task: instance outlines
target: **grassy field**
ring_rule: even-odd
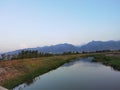
[[[102,54],[100,55],[93,55],[94,59],[93,62],[100,62],[106,65],[113,67],[113,69],[118,70],[120,70],[120,56],[112,55],[108,55]]]
[[[1,85],[9,89],[11,89],[16,86],[24,82],[34,78],[37,76],[47,72],[60,66],[67,62],[68,62],[75,59],[80,58],[80,55],[78,54],[74,55],[67,55],[57,56],[45,57],[37,58],[29,59],[17,60],[1,61],[0,64],[0,85]]]
[[[35,58],[29,59],[16,60],[0,61],[0,85],[9,89],[11,89],[20,84],[24,82],[26,82],[33,79],[34,78],[49,71],[57,68],[65,63],[70,62],[72,60],[74,60],[81,57],[90,57],[90,56],[94,57],[93,62],[100,62],[106,65],[112,66],[114,69],[119,70],[120,70],[120,54],[116,54],[112,55],[104,53],[91,53],[87,54],[83,54],[69,55],[54,56],[48,57]]]

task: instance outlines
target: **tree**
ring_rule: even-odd
[[[6,60],[6,54],[1,54],[2,60]]]

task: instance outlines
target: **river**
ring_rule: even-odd
[[[67,63],[60,67],[55,70],[53,70],[45,74],[41,75],[30,81],[22,84],[14,88],[13,90],[120,90],[120,72],[113,69],[109,66],[105,66],[105,65],[99,63],[91,62],[92,58],[83,58]]]

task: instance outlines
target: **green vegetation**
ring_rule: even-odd
[[[93,62],[100,62],[106,65],[111,66],[114,68],[112,69],[119,70],[120,70],[120,56],[115,56],[111,55],[113,56],[109,56],[102,54],[100,55],[93,55],[94,59],[93,58]]]
[[[34,78],[37,76],[47,72],[60,66],[67,62],[72,61],[70,60],[75,60],[76,58],[80,58],[80,55],[78,54],[74,55],[65,55],[57,56],[45,57],[29,59],[15,60],[2,61],[1,60],[0,65],[2,68],[6,68],[6,67],[12,70],[11,72],[12,72],[10,76],[10,71],[8,71],[8,75],[4,75],[3,77],[5,78],[1,83],[1,85],[9,89],[11,89],[16,86],[24,82]],[[9,74],[9,78],[8,76]],[[14,71],[16,72],[13,72]]]
[[[23,50],[21,51],[17,54],[4,54],[6,53],[2,54],[1,55],[0,61],[1,60],[13,60],[24,59],[33,58],[46,57],[57,55],[68,55],[79,54],[79,52],[64,52],[60,54],[54,54],[50,52],[48,53],[44,53],[40,52],[37,50]]]
[[[0,73],[0,85],[1,85],[9,89],[11,89],[20,84],[26,81],[26,82],[33,79],[34,78],[49,71],[57,68],[65,63],[72,61],[70,60],[75,60],[76,58],[85,57],[94,57],[93,62],[100,62],[106,65],[112,66],[114,69],[119,70],[120,70],[120,53],[118,52],[114,52],[91,53],[80,54],[76,52],[77,53],[66,52],[61,55],[57,55],[57,56],[50,54],[45,54],[39,53],[36,51],[21,51],[17,56],[17,58],[12,58],[17,60],[14,60],[2,60],[0,63],[0,68],[3,72]],[[18,60],[16,59],[20,59]],[[4,58],[4,55],[3,56]]]
[[[5,55],[3,54],[2,56],[4,61],[5,57],[6,56],[6,60],[11,60],[20,59],[33,58],[45,57],[46,55],[46,57],[49,56],[53,56],[53,54],[49,53],[43,53],[39,52],[36,50],[23,50],[17,54],[10,55]]]

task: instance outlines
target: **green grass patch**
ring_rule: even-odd
[[[2,86],[7,87],[5,88],[11,89],[18,85],[28,81],[35,78],[36,77],[49,71],[57,68],[65,63],[70,62],[72,60],[76,60],[74,59],[80,58],[81,55],[77,54],[78,55],[64,55],[58,56],[44,57],[33,59],[16,60],[14,61],[13,59],[11,62],[9,61],[11,63],[13,63],[9,65],[11,68],[19,71],[20,75],[18,75],[13,78],[10,77],[4,80],[2,84]]]
[[[119,70],[120,70],[120,57],[112,56],[98,55],[93,55],[94,59],[93,58],[93,62],[100,62],[106,65],[111,66],[114,68],[112,69]]]

